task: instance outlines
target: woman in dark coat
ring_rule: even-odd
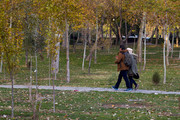
[[[133,88],[133,83],[135,86],[135,90],[137,90],[139,86],[135,81],[133,78],[133,76],[136,76],[138,80],[139,74],[138,76],[137,62],[137,55],[132,53],[133,50],[131,48],[127,48],[128,52],[132,55],[132,64],[128,71],[128,75],[130,82],[130,88]]]

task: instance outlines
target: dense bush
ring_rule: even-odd
[[[159,84],[160,80],[160,76],[158,72],[156,72],[153,74],[152,81],[155,85]]]

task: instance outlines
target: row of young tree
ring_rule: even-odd
[[[83,34],[84,51],[83,56],[82,69],[84,69],[84,61],[89,59],[89,72],[90,74],[90,69],[92,57],[94,55],[95,64],[97,61],[97,48],[108,39],[108,46],[106,43],[106,47],[110,48],[112,44],[126,44],[128,47],[128,37],[133,33],[138,34],[137,51],[139,62],[142,62],[142,44],[143,38],[154,36],[155,33],[157,39],[160,34],[164,40],[164,47],[163,51],[164,55],[164,84],[166,81],[166,65],[168,64],[169,48],[170,44],[169,37],[171,32],[173,36],[172,45],[176,36],[178,42],[179,30],[179,17],[180,13],[179,10],[180,2],[177,0],[42,0],[1,0],[0,3],[0,43],[1,67],[3,62],[6,69],[9,72],[12,83],[12,117],[14,116],[13,109],[14,104],[13,101],[13,95],[14,75],[17,71],[19,67],[19,60],[24,52],[25,53],[26,59],[26,65],[28,65],[28,56],[34,56],[36,60],[36,86],[37,86],[37,54],[41,54],[45,47],[47,55],[50,59],[50,67],[56,78],[56,73],[58,72],[59,50],[61,44],[66,49],[67,71],[67,82],[70,82],[70,71],[69,48],[70,34],[77,33],[77,38],[75,43],[74,41],[74,49],[79,39],[80,33]],[[87,44],[91,48],[90,53],[86,58]],[[114,35],[117,37],[114,43],[112,37]],[[145,67],[146,57],[144,53],[144,69]],[[146,51],[146,39],[144,45],[144,52]],[[36,88],[36,94],[38,91],[38,86]],[[94,32],[96,36],[92,36]],[[165,52],[166,48],[167,44],[167,52]],[[53,98],[55,103],[55,95]],[[54,112],[55,110],[55,104],[54,105]],[[125,35],[125,38],[121,37]],[[53,88],[54,90],[54,83]]]

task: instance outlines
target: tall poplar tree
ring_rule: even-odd
[[[11,98],[12,103],[11,108],[12,108],[12,112],[11,116],[13,119],[14,115],[14,76],[16,73],[19,67],[19,59],[21,56],[23,40],[22,39],[22,24],[20,18],[20,8],[17,7],[20,1],[13,0],[2,0],[1,2],[0,0],[1,10],[1,15],[0,30],[1,28],[0,37],[0,44],[1,52],[5,53],[4,54],[4,59],[6,69],[8,72],[10,76],[12,88],[11,90],[12,100]]]

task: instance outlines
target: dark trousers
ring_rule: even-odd
[[[118,80],[114,87],[117,88],[118,88],[121,82],[122,78],[123,77],[126,83],[126,87],[129,88],[130,88],[130,83],[127,76],[127,70],[123,70],[121,71],[120,72],[118,78]]]
[[[132,87],[133,85],[134,84],[136,88],[137,84],[134,80],[132,76],[129,76],[130,84],[130,88],[134,88]]]

